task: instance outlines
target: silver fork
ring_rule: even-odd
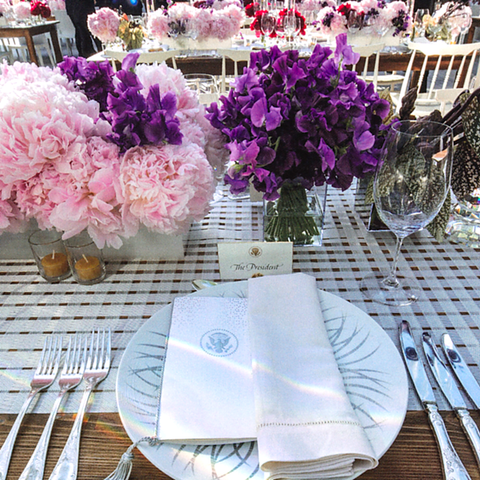
[[[16,437],[25,414],[37,393],[51,385],[55,379],[58,370],[62,349],[62,337],[57,335],[50,335],[45,338],[44,346],[42,352],[38,365],[30,384],[30,391],[3,445],[0,450],[0,480],[5,480],[7,473]]]
[[[80,437],[83,419],[90,395],[95,386],[103,380],[109,372],[111,360],[111,336],[110,329],[98,333],[92,332],[85,370],[83,376],[85,383],[85,389],[77,415],[69,437],[49,480],[73,480],[77,479]]]
[[[38,443],[30,459],[18,480],[42,480],[43,476],[48,445],[53,425],[59,408],[66,393],[75,387],[81,382],[83,373],[85,366],[85,360],[86,342],[82,342],[78,335],[75,335],[73,339],[70,337],[63,367],[59,381],[60,391],[54,403],[50,414]]]

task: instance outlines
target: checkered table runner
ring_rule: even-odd
[[[108,276],[102,283],[88,287],[79,285],[68,279],[58,284],[49,284],[40,277],[32,259],[0,261],[0,413],[17,413],[25,398],[30,380],[39,357],[45,334],[53,332],[65,334],[90,331],[94,328],[111,327],[113,335],[113,368],[107,379],[99,385],[90,411],[116,411],[115,384],[119,362],[130,339],[149,317],[178,296],[192,293],[192,279],[201,278],[220,281],[217,248],[218,241],[238,241],[261,240],[263,226],[261,205],[245,200],[233,200],[225,196],[202,222],[194,224],[186,238],[185,259],[177,261],[121,261],[108,263]],[[366,312],[379,323],[398,347],[398,325],[402,318],[409,321],[418,343],[422,331],[429,331],[438,343],[441,334],[448,331],[476,378],[480,381],[480,328],[480,253],[470,248],[448,243],[439,244],[425,231],[406,238],[400,255],[399,269],[416,277],[423,291],[421,299],[412,306],[398,308],[379,305],[366,299],[359,290],[360,281],[367,273],[387,269],[393,257],[395,238],[390,232],[369,233],[365,225],[365,209],[356,208],[354,190],[342,192],[330,189],[327,199],[327,215],[322,247],[294,247],[294,270],[316,276],[318,287],[343,298]],[[57,393],[55,385],[37,399],[33,412],[48,413]],[[81,389],[70,394],[65,406],[66,411],[74,412],[78,409]],[[416,396],[410,391],[409,409],[421,409]],[[449,409],[441,394],[437,392],[440,409]]]

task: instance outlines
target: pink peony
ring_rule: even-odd
[[[209,211],[209,203],[213,194],[213,173],[202,149],[194,144],[176,146],[167,144],[162,146],[148,146],[131,148],[124,155],[121,166],[120,173],[125,213],[129,213],[150,229],[155,229],[167,233],[186,232],[192,220],[200,220]]]
[[[43,170],[46,164],[77,155],[81,151],[87,137],[95,132],[95,122],[99,114],[98,104],[88,101],[84,94],[71,89],[69,85],[65,86],[63,77],[54,74],[47,78],[38,77],[33,84],[29,78],[32,70],[27,69],[25,75],[21,74],[16,78],[12,78],[8,75],[0,80],[0,89],[2,93],[0,98],[0,177],[6,183],[28,180]],[[57,77],[62,77],[62,82],[56,82]]]
[[[151,35],[156,39],[161,40],[167,37],[170,29],[169,24],[170,21],[164,10],[160,9],[151,13],[148,17],[148,28]]]
[[[104,6],[94,13],[87,16],[88,27],[91,33],[105,43],[116,41],[117,33],[120,23],[120,16],[113,10]]]
[[[118,248],[123,244],[119,236],[127,237],[135,235],[139,229],[136,220],[123,218],[120,210],[121,206],[121,191],[119,178],[120,164],[119,149],[115,144],[106,141],[99,137],[94,136],[88,140],[84,154],[71,160],[68,165],[64,165],[61,180],[56,187],[51,190],[49,197],[57,204],[50,214],[50,221],[54,227],[65,232],[62,238],[67,239],[87,229],[90,236],[101,249],[106,244]]]
[[[22,1],[14,5],[13,10],[14,8],[14,13],[17,20],[25,20],[30,18],[31,17],[30,6],[30,2]]]

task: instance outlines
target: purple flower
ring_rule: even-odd
[[[354,177],[361,177],[374,170],[379,161],[383,139],[388,129],[382,122],[390,110],[388,102],[381,100],[371,84],[367,85],[354,71],[344,70],[342,66],[356,62],[358,57],[346,42],[346,34],[337,37],[337,47],[334,57],[330,48],[317,45],[309,59],[299,58],[297,50],[282,52],[276,47],[252,54],[250,65],[235,82],[235,88],[230,91],[228,97],[222,97],[220,106],[213,104],[209,107],[207,117],[211,124],[227,136],[232,165],[225,179],[235,194],[245,190],[250,180],[257,190],[264,192],[264,198],[272,200],[278,197],[278,189],[286,182],[296,182],[308,188],[327,182],[334,187],[345,189],[349,187]]]

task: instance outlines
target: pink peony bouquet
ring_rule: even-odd
[[[21,1],[18,3],[16,3],[13,7],[14,14],[16,19],[19,20],[26,20],[30,18],[31,16],[30,6],[30,2],[25,1]]]
[[[185,36],[200,41],[211,39],[226,40],[238,34],[244,19],[243,9],[235,1],[218,1],[212,2],[197,2],[193,5],[182,3],[175,3],[166,10],[160,9],[149,15],[148,28],[151,35],[159,40],[163,40],[167,37]]]
[[[134,65],[139,54],[130,54],[124,61],[122,70],[115,74],[107,61],[99,64],[88,63],[85,59],[69,57],[55,69],[38,67],[33,64],[17,63],[0,67],[0,231],[18,232],[33,218],[40,228],[61,230],[65,239],[86,229],[100,249],[106,244],[119,249],[123,238],[134,236],[142,225],[156,232],[168,234],[185,232],[192,221],[202,219],[208,211],[214,190],[213,167],[228,160],[222,136],[204,117],[205,111],[194,92],[187,88],[181,72],[162,65]]]
[[[88,15],[87,20],[88,27],[91,33],[103,43],[112,42],[116,41],[117,34],[120,24],[121,18],[115,11],[104,6],[94,13]]]

